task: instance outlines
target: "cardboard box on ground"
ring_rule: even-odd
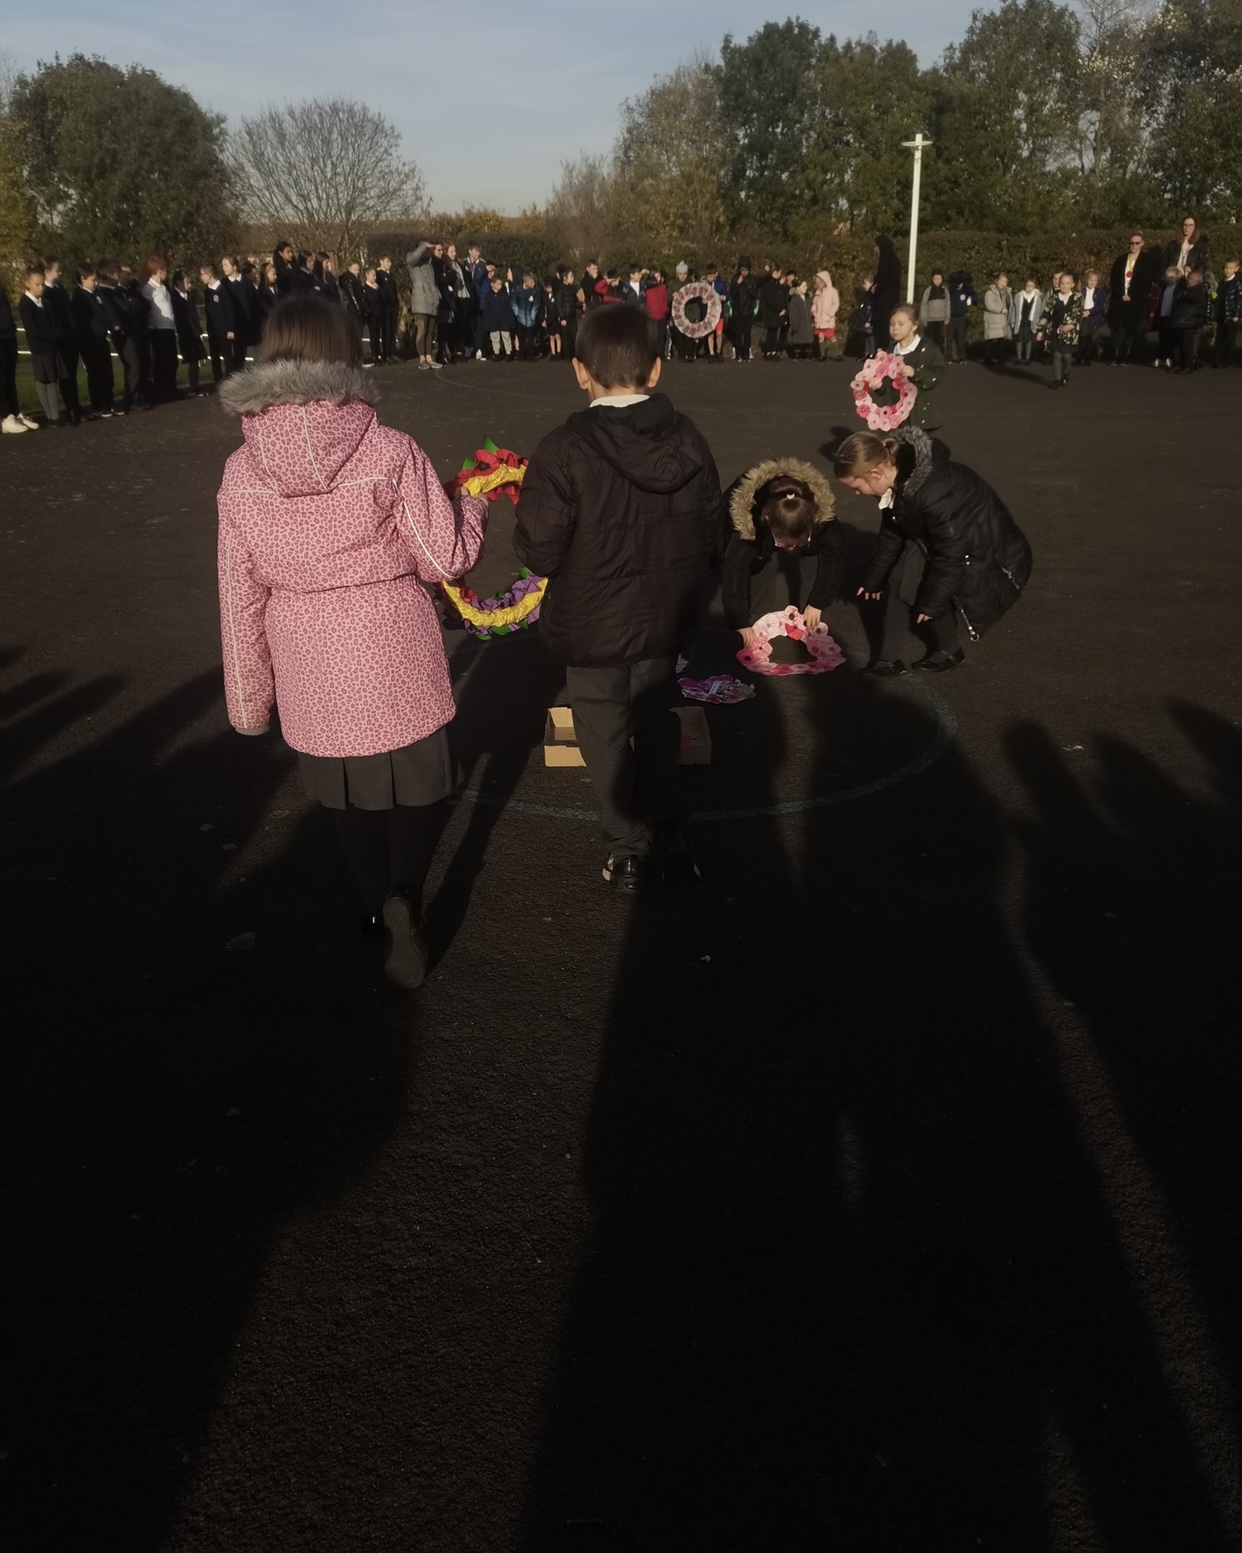
[[[571,707],[558,706],[549,709],[545,726],[544,761],[546,767],[583,767],[585,763],[577,742]],[[671,709],[681,722],[681,732],[679,760],[681,764],[709,764],[711,757],[711,740],[705,709],[700,706],[682,706]]]

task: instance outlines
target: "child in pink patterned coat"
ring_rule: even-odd
[[[230,721],[240,733],[263,734],[276,705],[285,739],[297,751],[306,793],[334,811],[341,842],[364,901],[368,930],[387,932],[387,974],[401,986],[419,985],[430,953],[422,929],[422,892],[447,798],[456,779],[446,730],[456,711],[437,613],[424,585],[461,578],[474,566],[482,550],[487,508],[482,500],[448,499],[426,455],[408,436],[378,423],[360,360],[360,344],[345,312],[314,295],[281,300],[266,322],[261,363],[225,381],[219,393],[225,411],[241,415],[244,445],[228,459],[219,496],[219,577],[225,688]]]

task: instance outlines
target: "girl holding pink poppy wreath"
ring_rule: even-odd
[[[727,625],[738,632],[745,647],[754,646],[753,622],[789,602],[800,603],[812,561],[815,565],[803,618],[812,631],[839,593],[844,540],[839,524],[835,521],[833,492],[826,477],[806,461],[790,458],[763,461],[742,475],[727,494],[723,554],[722,596]],[[776,597],[783,578],[787,597]]]
[[[935,343],[920,335],[916,310],[911,304],[902,304],[893,311],[889,325],[895,353],[902,357],[906,375],[918,390],[914,406],[905,425],[925,431],[936,430],[940,424],[935,407],[934,390],[946,365],[944,355]]]
[[[414,988],[423,980],[430,953],[422,928],[422,892],[456,772],[447,733],[455,708],[437,611],[424,585],[459,579],[472,569],[482,548],[488,506],[481,499],[448,497],[426,455],[407,435],[380,424],[371,405],[372,387],[361,367],[361,340],[344,309],[311,294],[278,301],[265,326],[261,362],[227,380],[218,395],[224,411],[241,416],[243,444],[228,460],[219,494],[219,575],[224,674],[229,720],[241,734],[263,734],[277,708],[285,741],[297,752],[306,795],[330,810],[362,900],[366,930],[387,936],[386,973],[399,986]]]

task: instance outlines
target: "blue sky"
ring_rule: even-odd
[[[362,99],[394,120],[426,176],[433,208],[449,211],[470,204],[512,211],[543,200],[556,182],[561,161],[584,151],[606,151],[615,137],[618,104],[699,50],[714,53],[726,31],[745,39],[766,20],[753,4],[735,0],[581,0],[529,6],[384,0],[310,0],[165,6],[68,0],[53,7],[7,7],[0,45],[20,69],[80,50],[122,65],[141,63],[188,90],[204,105],[233,119],[272,103],[335,95]],[[971,0],[931,6],[924,0],[894,0],[884,8],[849,0],[833,6],[808,5],[796,13],[841,38],[875,31],[905,39],[927,64],[965,29]]]

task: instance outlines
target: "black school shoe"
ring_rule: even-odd
[[[913,663],[914,670],[928,672],[942,672],[956,668],[964,661],[964,649],[959,648],[951,653],[940,649]]]
[[[892,677],[905,674],[907,670],[902,660],[890,660],[876,659],[858,672],[874,677]]]
[[[430,960],[430,946],[424,933],[422,921],[405,891],[396,890],[390,894],[384,905],[383,918],[388,941],[385,956],[385,975],[396,985],[409,990],[418,988],[425,978]]]
[[[619,893],[625,895],[635,895],[661,882],[661,873],[651,858],[634,856],[616,857],[610,854],[605,861],[602,872],[603,879]]]

